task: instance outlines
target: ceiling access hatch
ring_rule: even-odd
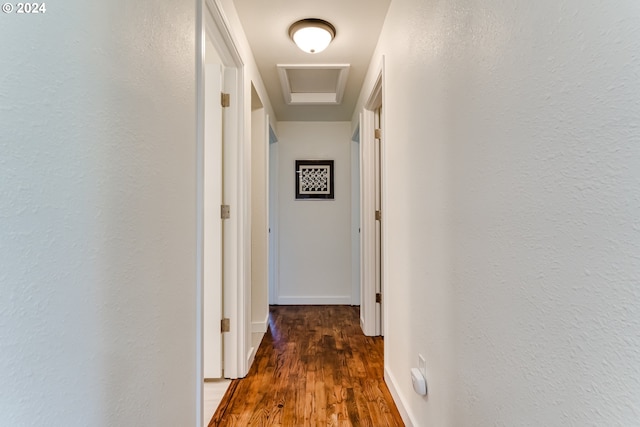
[[[277,66],[285,103],[289,105],[337,105],[341,104],[345,89],[350,65],[346,64],[278,64]]]

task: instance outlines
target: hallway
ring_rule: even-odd
[[[383,379],[383,339],[379,337],[367,337],[362,334],[359,324],[358,307],[350,306],[270,306],[269,329],[258,350],[254,364],[246,378],[233,381],[228,392],[210,423],[209,427],[254,426],[315,426],[319,425],[340,426],[404,426],[402,420]]]
[[[389,2],[375,37],[362,38],[371,7],[354,8],[355,1],[174,0],[170,2],[65,0],[47,5],[47,13],[2,13],[0,88],[0,377],[0,425],[203,427],[205,262],[204,239],[206,213],[224,213],[225,236],[223,313],[230,323],[225,370],[230,378],[246,377],[263,333],[272,326],[249,377],[235,384],[245,403],[229,402],[224,420],[227,425],[314,423],[378,424],[378,417],[396,421],[385,382],[406,426],[638,426],[640,418],[640,20],[640,1],[370,0],[371,5]],[[383,221],[384,369],[378,341],[346,332],[357,327],[356,309],[327,308],[301,319],[297,307],[273,309],[282,314],[269,325],[269,304],[376,304],[363,292],[357,293],[358,254],[347,247],[376,215]],[[253,184],[262,174],[253,168],[253,130],[260,131],[266,143],[269,122],[277,141],[278,209],[268,213],[278,260],[274,275],[279,295],[254,292]],[[365,79],[343,95],[343,106],[285,106],[281,70],[297,81],[296,65],[350,65],[349,86],[361,72]],[[350,204],[360,173],[350,161],[364,150],[378,80],[384,111],[381,129],[382,195],[380,214]],[[205,125],[205,100],[216,100],[231,124],[217,127],[228,143],[223,146],[224,206],[205,210]],[[334,160],[335,200],[296,200],[294,160]],[[298,49],[288,34],[292,23],[311,17],[328,18],[337,31],[331,46],[313,57]],[[224,72],[224,96],[204,97],[207,59],[207,41],[217,49]],[[414,392],[410,372],[424,366],[429,386],[428,398]],[[325,232],[342,213],[320,211],[344,203],[353,215],[333,230],[339,241]],[[278,14],[272,20],[258,14],[244,25],[240,13],[259,8]],[[286,53],[292,60],[276,59],[262,73],[258,63]],[[354,56],[371,52],[364,65],[354,66]],[[312,245],[320,232],[328,243],[339,246]],[[252,111],[254,91],[263,106]],[[348,8],[354,18],[348,21],[338,7]],[[344,148],[339,158],[328,143]],[[324,122],[314,113],[327,112]]]

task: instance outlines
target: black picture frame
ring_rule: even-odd
[[[298,200],[334,200],[334,160],[295,160],[295,198]]]

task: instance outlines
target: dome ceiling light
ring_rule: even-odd
[[[320,19],[308,18],[296,22],[291,25],[289,29],[289,36],[302,51],[313,54],[318,53],[326,49],[336,35],[336,31],[334,26],[328,22]]]

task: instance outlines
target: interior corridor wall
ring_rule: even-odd
[[[107,2],[66,1],[46,4],[47,12],[36,15],[2,13],[0,87],[0,367],[0,425],[17,427],[39,425],[74,426],[196,426],[197,417],[197,250],[196,25],[196,2],[183,0],[169,2],[115,0]]]
[[[387,378],[405,412],[406,419],[418,426],[637,425],[640,415],[640,263],[640,228],[638,220],[640,209],[640,39],[638,29],[640,10],[637,1],[623,0],[612,4],[589,1],[447,1],[393,0],[359,105],[367,99],[384,54],[386,193],[385,219],[386,265],[385,367]],[[420,397],[411,390],[410,369],[417,366],[419,353],[426,357],[429,397]]]
[[[278,193],[279,283],[277,300],[278,304],[350,304],[352,300],[351,273],[351,164],[350,153],[351,135],[349,122],[278,122]],[[295,200],[295,160],[326,160],[334,160],[335,172],[335,200]]]

